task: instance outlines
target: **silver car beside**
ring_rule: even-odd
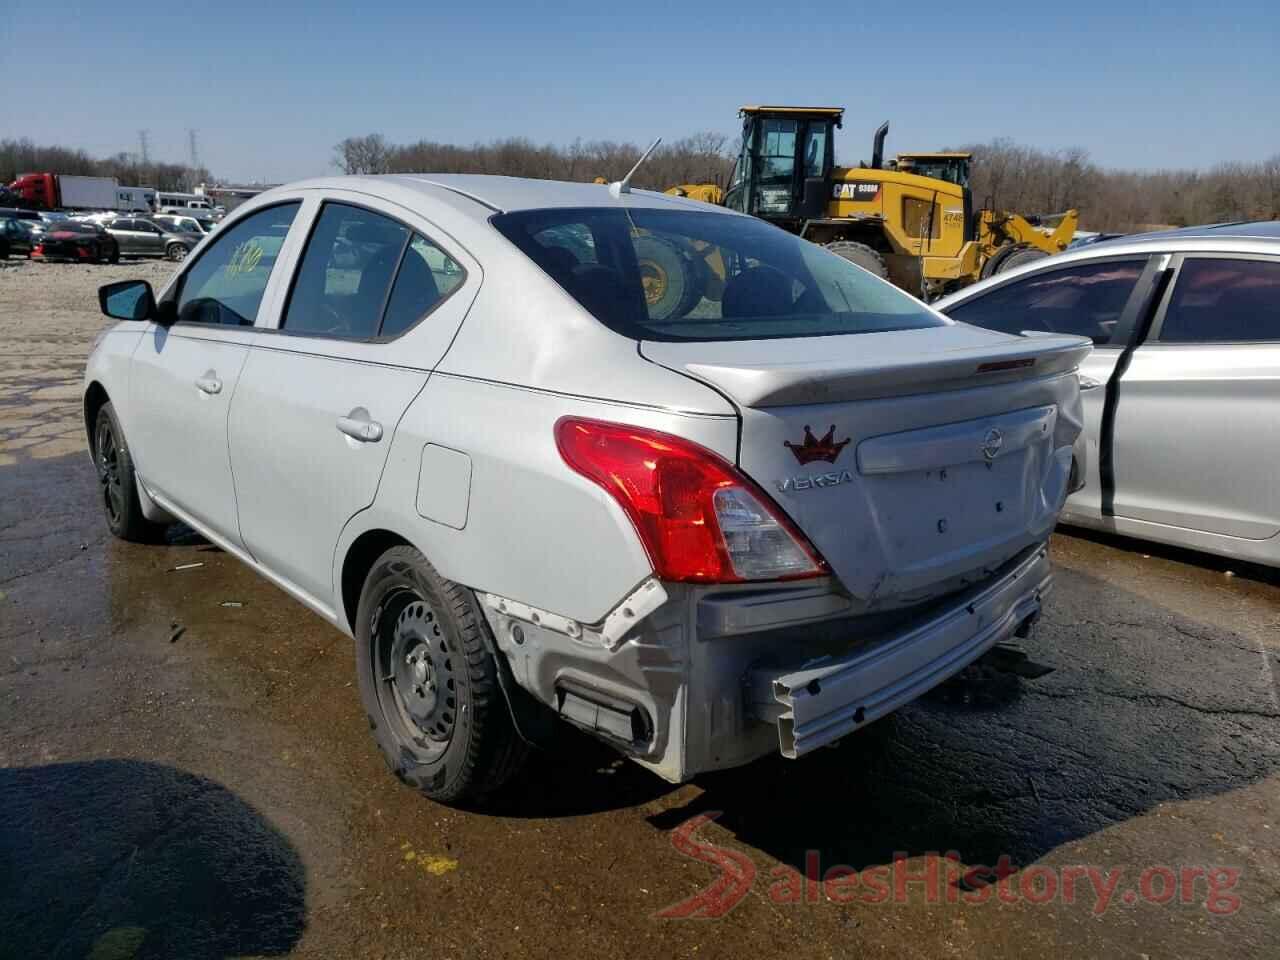
[[[935,303],[936,308],[957,320],[994,330],[1035,336],[1074,334],[1092,337],[1096,348],[1081,366],[1089,466],[1087,486],[1069,499],[1062,515],[1065,522],[1280,567],[1280,274],[1280,222],[1220,224],[1104,241],[991,279]]]
[[[167,520],[182,519],[354,639],[361,698],[387,765],[434,798],[454,802],[499,787],[557,718],[583,728],[672,782],[777,752],[794,759],[853,732],[924,693],[1036,619],[1052,580],[1046,545],[1072,481],[1073,446],[1082,426],[1077,372],[1091,345],[1077,336],[1026,338],[955,323],[845,260],[758,220],[683,199],[613,187],[492,177],[422,176],[324,178],[268,191],[236,209],[157,294],[141,280],[102,288],[103,311],[119,320],[89,356],[83,410],[109,528],[124,539],[153,540]],[[658,282],[673,256],[689,265],[661,282],[695,284],[674,294]]]

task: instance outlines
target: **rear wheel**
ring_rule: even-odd
[[[884,260],[880,254],[870,246],[859,242],[843,240],[826,243],[826,249],[835,254],[883,279],[888,279],[888,271]]]
[[[187,251],[185,246],[179,243],[170,243],[166,249],[166,257],[171,261],[176,262],[180,262],[185,259]]]
[[[441,577],[421,553],[409,546],[397,546],[384,553],[374,564],[364,583],[355,626],[360,694],[375,738],[388,766],[400,778],[441,803],[458,803],[478,798],[501,787],[521,766],[528,750],[516,730],[499,684],[498,667],[486,641],[487,627],[470,591]]]
[[[683,317],[701,301],[704,285],[700,264],[680,250],[674,243],[652,235],[643,235],[636,238],[634,244],[649,316],[656,321]]]
[[[100,408],[95,423],[93,452],[103,499],[104,512],[110,532],[115,536],[126,541],[152,543],[162,541],[166,526],[147,520],[142,511],[132,459],[112,404],[108,402]]]

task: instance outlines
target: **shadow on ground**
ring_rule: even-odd
[[[1222,626],[1188,620],[1094,577],[1059,567],[1057,587],[1041,623],[1023,645],[1034,661],[1056,668],[1040,679],[1025,679],[983,666],[969,669],[928,696],[839,744],[793,763],[774,756],[747,767],[697,779],[703,791],[693,802],[650,819],[655,826],[670,830],[696,814],[723,810],[718,822],[743,841],[799,868],[808,849],[820,850],[823,864],[849,864],[859,869],[890,862],[899,851],[909,856],[956,849],[966,863],[994,864],[1002,853],[1024,866],[1063,845],[1149,812],[1160,803],[1213,797],[1262,781],[1280,770],[1280,715],[1271,672],[1280,673],[1276,655]]]
[[[305,927],[303,867],[292,845],[253,808],[214,782],[166,766],[126,760],[105,760],[0,770],[0,957],[114,960],[182,957],[191,960],[218,960],[232,956],[285,954],[295,946]]]

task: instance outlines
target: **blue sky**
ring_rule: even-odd
[[[0,137],[21,136],[105,154],[137,149],[139,128],[148,128],[153,158],[178,161],[187,157],[187,128],[197,128],[202,161],[223,178],[284,180],[331,171],[332,144],[348,135],[379,131],[395,142],[426,138],[463,143],[515,135],[564,145],[576,138],[644,141],[707,129],[736,134],[736,108],[748,102],[845,105],[848,112],[836,156],[844,163],[866,158],[873,128],[890,119],[889,152],[1008,137],[1042,149],[1082,145],[1104,167],[1203,167],[1227,160],[1259,160],[1280,151],[1280,0],[1046,3],[1041,0],[840,4],[746,0],[693,3],[548,2],[316,2],[224,0],[218,3],[30,3],[8,0],[9,12],[0,17]]]

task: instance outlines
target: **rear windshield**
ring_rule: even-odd
[[[709,212],[613,208],[566,208],[498,214],[491,221],[500,231],[602,323],[633,339],[667,341],[713,341],[809,337],[934,327],[949,324],[908,295],[824,249],[757,219]]]

